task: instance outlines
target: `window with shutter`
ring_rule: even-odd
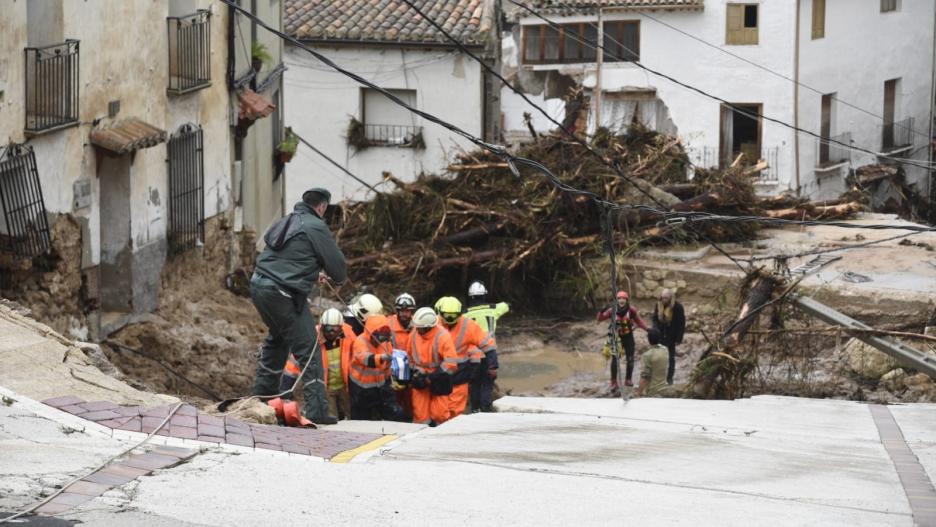
[[[898,0],[880,0],[880,12],[892,12],[898,10]]]
[[[825,24],[826,2],[825,0],[813,0],[812,8],[812,39],[821,39],[825,37]]]
[[[751,4],[729,3],[726,7],[726,45],[758,45],[759,10],[759,4]]]

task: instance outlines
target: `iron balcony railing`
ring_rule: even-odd
[[[882,126],[882,146],[884,151],[889,151],[913,145],[913,133],[914,118],[910,117],[901,121],[890,123],[885,122]]]
[[[365,124],[365,137],[369,144],[380,146],[417,146],[417,142],[421,140],[422,126],[400,125]]]
[[[28,137],[45,132],[78,124],[79,120],[79,40],[68,40],[63,43],[40,47],[25,47],[26,109],[25,132]]]
[[[722,162],[722,158],[719,154],[719,149],[715,147],[692,147],[687,150],[687,156],[694,169],[719,169]],[[780,147],[774,147],[761,149],[761,155],[759,160],[745,160],[745,165],[752,165],[762,160],[768,162],[768,168],[760,172],[757,181],[764,183],[774,183],[778,181],[779,175]]]
[[[780,159],[780,147],[773,147],[771,148],[764,148],[761,152],[761,160],[766,161],[768,165],[767,168],[759,173],[758,181],[762,183],[775,183],[779,181],[779,177],[780,167],[779,163]]]
[[[0,249],[17,257],[30,258],[45,253],[50,247],[50,232],[33,148],[28,146],[10,145],[0,155],[0,207],[3,213],[3,222],[0,226]]]
[[[183,17],[168,17],[169,59],[169,80],[168,93],[177,95],[190,92],[210,86],[211,82],[210,45],[210,12],[206,10],[198,10],[197,12]]]
[[[851,149],[845,146],[852,144],[852,135],[849,131],[829,138],[825,138],[817,140],[817,167],[822,168],[831,166],[847,162],[851,159]]]
[[[202,127],[191,124],[185,124],[168,141],[169,203],[169,218],[168,233],[170,254],[179,254],[200,245],[204,239],[204,181],[203,140]]]

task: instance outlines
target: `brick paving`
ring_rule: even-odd
[[[915,525],[922,526],[936,526],[936,490],[917,457],[908,446],[900,428],[887,406],[874,404],[869,406],[874,422],[878,429],[880,438],[895,467],[910,504]]]
[[[112,463],[102,469],[87,476],[66,487],[63,492],[36,510],[38,514],[49,515],[59,514],[93,499],[113,488],[127,483],[139,477],[149,474],[153,471],[172,467],[194,456],[198,450],[160,446],[147,453],[130,456],[122,462]]]
[[[380,438],[381,434],[374,434],[287,427],[249,423],[228,417],[215,416],[201,412],[191,405],[182,405],[167,424],[159,431],[158,435],[217,444],[227,444],[264,450],[280,451],[294,454],[315,456],[329,459],[340,453],[363,445]],[[73,396],[46,399],[43,403],[112,429],[149,434],[155,430],[169,414],[173,405],[145,408],[137,406],[120,406],[108,401],[94,401],[88,402]]]

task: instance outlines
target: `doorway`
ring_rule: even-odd
[[[721,105],[720,148],[720,167],[725,168],[731,165],[738,156],[743,154],[742,165],[756,164],[761,157],[761,141],[762,121],[761,116],[762,104],[739,104]]]
[[[130,212],[130,156],[125,155],[117,157],[102,157],[98,170],[100,189],[100,297],[102,311],[106,312],[127,313],[132,312],[132,254]]]

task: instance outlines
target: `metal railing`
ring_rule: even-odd
[[[211,82],[210,43],[210,12],[206,10],[198,10],[197,12],[183,17],[168,17],[169,59],[169,79],[168,92],[172,94],[183,94],[210,86]]]
[[[68,40],[63,43],[42,47],[25,47],[26,106],[25,119],[25,132],[28,137],[48,131],[78,124],[79,120],[79,40]]]
[[[826,139],[821,139],[817,140],[817,167],[822,168],[842,163],[848,162],[851,158],[851,150],[842,144],[849,145],[852,143],[852,135],[849,131]]]
[[[713,147],[692,147],[687,150],[687,154],[691,163],[694,167],[704,169],[717,168],[719,165],[718,149]]]
[[[168,237],[170,254],[178,254],[198,246],[204,239],[204,179],[203,156],[203,136],[201,127],[191,124],[187,124],[180,127],[178,131],[170,137],[168,144],[169,200],[168,204],[169,212]]]
[[[910,117],[900,121],[890,123],[886,123],[881,126],[882,134],[882,147],[884,151],[889,151],[913,145],[913,133],[914,118]]]
[[[763,183],[775,183],[779,181],[779,177],[780,167],[779,163],[780,157],[780,147],[773,147],[771,148],[764,148],[761,152],[761,160],[766,161],[769,167],[762,171],[761,171],[758,178],[758,182]]]
[[[0,230],[0,249],[19,257],[30,258],[45,253],[51,247],[50,234],[44,201],[33,149],[29,146],[10,145],[4,154],[0,154],[0,207],[3,211],[3,224]]]
[[[421,136],[422,130],[421,126],[400,125],[365,124],[365,138],[370,145],[399,146],[415,146],[417,136]]]

